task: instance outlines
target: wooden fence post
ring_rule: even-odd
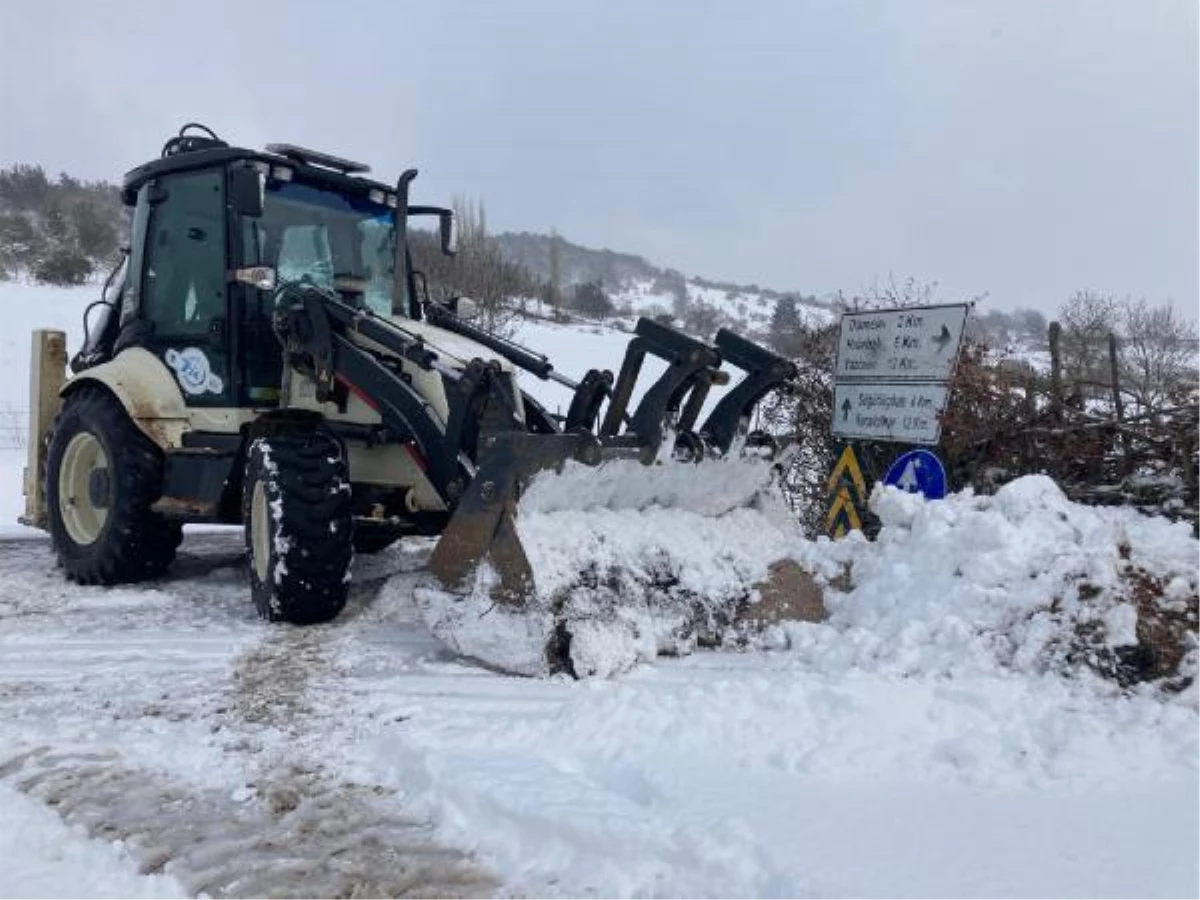
[[[1118,350],[1118,340],[1115,334],[1110,332],[1108,338],[1111,390],[1115,416],[1120,434],[1120,442],[1124,457],[1122,468],[1122,475],[1128,475],[1131,468],[1131,435],[1122,428],[1124,420],[1124,414],[1123,403],[1120,390],[1120,380]]]
[[[1049,324],[1048,336],[1051,359],[1051,408],[1056,419],[1061,421],[1062,413],[1062,378],[1060,342],[1061,334],[1061,326],[1059,322],[1053,321]]]

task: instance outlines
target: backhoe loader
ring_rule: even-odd
[[[577,380],[561,374],[545,356],[472,325],[458,302],[434,303],[415,266],[409,234],[422,221],[432,225],[444,254],[456,252],[452,210],[410,203],[411,168],[391,184],[373,180],[364,164],[285,143],[254,150],[231,146],[194,123],[166,142],[159,157],[126,173],[121,192],[132,222],[123,261],[85,317],[85,342],[68,362],[62,332],[35,331],[25,523],[47,530],[66,577],[84,585],[134,582],[162,576],[174,558],[185,523],[244,524],[251,596],[262,618],[306,625],[335,618],[346,604],[352,555],[378,551],[405,535],[438,536],[421,605],[435,631],[458,649],[500,669],[530,674],[580,670],[588,616],[618,616],[625,597],[611,593],[607,611],[583,610],[566,596],[584,582],[544,589],[537,568],[542,548],[529,548],[521,536],[521,504],[541,476],[616,484],[628,493],[642,478],[661,508],[661,471],[699,495],[738,494],[708,517],[761,503],[778,445],[747,431],[755,406],[770,391],[788,389],[796,374],[792,363],[724,329],[711,345],[647,319],[639,320],[618,374],[593,368]],[[569,386],[573,399],[565,413],[549,411],[521,387],[517,373]],[[679,623],[695,632],[696,602],[658,583],[657,592],[679,606]],[[632,403],[648,355],[666,368]],[[758,600],[758,584],[735,590],[738,608]],[[753,478],[729,477],[729,466],[751,466]],[[703,617],[713,618],[712,598],[700,598]],[[525,647],[514,658],[513,627]],[[709,403],[712,386],[724,388],[717,403]]]

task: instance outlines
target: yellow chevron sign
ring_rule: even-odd
[[[834,494],[838,484],[847,475],[858,492],[859,500],[864,502],[867,498],[867,489],[855,454],[852,445],[847,444],[843,450],[831,474],[827,484],[827,493]]]
[[[827,492],[830,498],[830,505],[826,519],[827,533],[834,538],[841,538],[851,530],[861,530],[862,526],[859,505],[865,505],[867,498],[866,484],[852,446],[847,444],[840,455],[827,483]]]
[[[861,530],[861,521],[854,503],[850,496],[849,490],[843,485],[838,488],[828,513],[826,523],[828,533],[835,538],[842,537],[851,530]]]

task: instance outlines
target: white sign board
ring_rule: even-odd
[[[968,308],[965,304],[931,307],[919,307],[843,314],[834,380],[839,383],[871,380],[891,382],[918,381],[947,381],[951,377],[958,354]]]
[[[946,384],[884,384],[880,383],[846,384],[837,383],[834,390],[833,435],[838,437],[918,444],[936,444],[940,436],[940,416],[947,402],[948,388]]]

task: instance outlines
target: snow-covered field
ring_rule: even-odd
[[[64,583],[42,536],[15,537],[22,457],[6,451],[0,481],[0,811],[0,896],[502,895],[507,896],[1195,896],[1200,889],[1196,687],[1171,695],[1149,688],[1122,692],[1063,655],[1066,628],[1091,628],[1100,647],[1127,642],[1133,613],[1121,574],[1136,565],[1162,580],[1164,603],[1186,605],[1197,590],[1198,546],[1187,527],[1069,504],[1045,478],[1020,479],[995,498],[960,496],[934,504],[893,492],[877,498],[885,527],[879,541],[804,544],[805,559],[826,577],[851,576],[827,594],[828,622],[779,628],[756,652],[720,651],[649,662],[610,680],[522,679],[496,675],[449,653],[423,626],[411,598],[432,544],[421,540],[355,562],[352,600],[339,620],[320,628],[273,627],[254,618],[238,531],[188,535],[170,578],[139,588],[89,589]],[[23,409],[28,329],[40,324],[76,326],[89,292],[0,285],[8,328],[0,341],[0,408]],[[626,337],[536,325],[529,339],[571,372],[618,363]]]

